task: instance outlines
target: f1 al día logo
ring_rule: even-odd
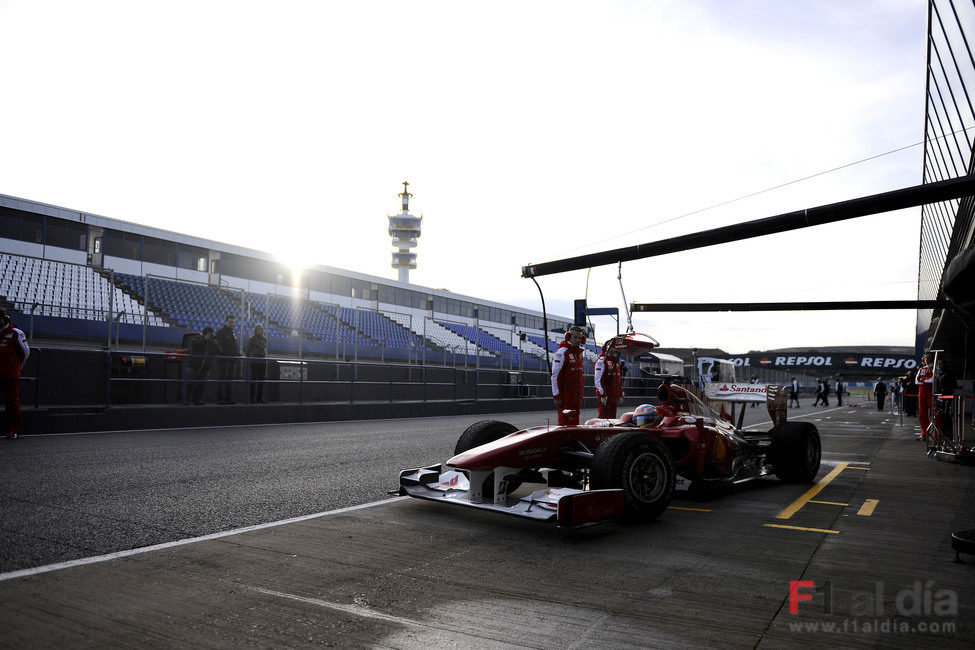
[[[957,592],[953,589],[939,588],[933,580],[923,581],[918,580],[908,587],[892,590],[882,581],[877,581],[872,590],[854,590],[849,592],[849,602],[834,602],[831,580],[817,586],[813,580],[789,580],[789,614],[798,615],[800,603],[809,602],[806,613],[815,613],[821,610],[824,614],[848,614],[852,616],[883,616],[894,615],[903,617],[922,616],[950,617],[957,616],[959,608]],[[893,609],[888,605],[893,601]]]

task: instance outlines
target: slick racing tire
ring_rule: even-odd
[[[767,460],[778,478],[786,482],[813,482],[820,468],[821,454],[821,441],[816,426],[808,422],[786,422],[773,430],[771,443],[767,453]]]
[[[518,430],[514,425],[502,421],[490,420],[482,420],[470,425],[459,438],[455,447],[454,456],[474,448],[497,440]],[[508,479],[506,487],[506,493],[511,494],[521,485],[521,481],[513,479]],[[492,476],[485,480],[483,488],[484,494],[492,495],[494,488]]]
[[[592,489],[622,489],[624,494],[624,518],[637,521],[645,521],[655,518],[665,510],[670,503],[676,480],[676,470],[673,458],[665,445],[652,435],[641,432],[633,432],[614,436],[600,445],[596,450],[592,463],[590,477]]]
[[[490,420],[482,420],[470,425],[459,438],[455,446],[454,455],[460,454],[476,447],[492,442],[518,430],[515,426],[502,421]]]

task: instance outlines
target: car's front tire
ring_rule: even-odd
[[[624,516],[629,519],[645,521],[655,518],[667,508],[672,497],[676,482],[676,470],[673,458],[665,445],[652,435],[641,432],[633,432],[614,436],[600,445],[596,450],[592,463],[590,480],[592,489],[622,489],[624,494]]]
[[[470,425],[459,438],[455,446],[454,455],[460,454],[474,448],[497,440],[518,430],[515,426],[507,422],[492,420],[482,420]]]
[[[482,420],[470,425],[459,438],[455,446],[454,456],[496,440],[519,430],[515,426],[507,422],[492,420]],[[511,494],[521,485],[521,481],[514,479],[508,479],[506,493]],[[489,477],[484,483],[483,490],[485,494],[493,494],[493,477]]]

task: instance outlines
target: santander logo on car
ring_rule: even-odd
[[[730,387],[725,383],[718,391],[742,393],[766,393],[767,385],[762,385],[749,384],[743,385],[731,384]]]

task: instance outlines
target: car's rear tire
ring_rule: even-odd
[[[821,441],[816,426],[808,422],[785,422],[772,431],[772,441],[767,453],[767,459],[777,477],[786,482],[813,482],[819,471],[821,459]]]
[[[454,455],[462,453],[479,446],[492,442],[518,430],[515,426],[503,421],[489,420],[482,420],[470,425],[459,438],[455,446]]]
[[[624,517],[631,520],[647,521],[656,517],[664,511],[670,503],[676,483],[676,470],[673,458],[665,445],[652,435],[641,432],[617,434],[604,442],[596,449],[592,463],[590,481],[592,489],[622,489],[624,494]]]
[[[518,430],[515,426],[503,421],[489,420],[482,420],[470,425],[459,438],[455,446],[454,456],[469,450],[497,440]],[[493,476],[489,476],[484,482],[482,489],[484,494],[492,494],[494,489]],[[506,486],[506,493],[511,494],[521,485],[521,481],[509,479]]]

